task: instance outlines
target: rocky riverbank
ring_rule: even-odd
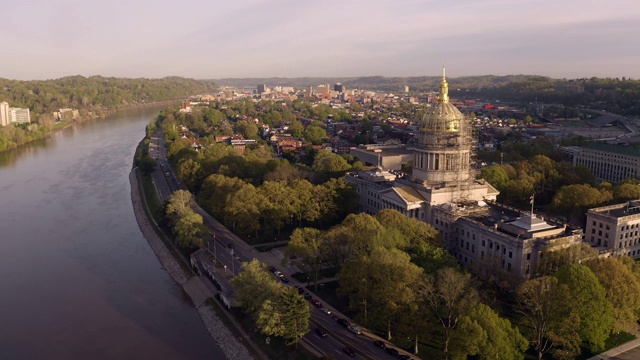
[[[135,216],[139,226],[144,236],[165,270],[180,285],[184,284],[192,275],[183,269],[154,230],[155,225],[151,223],[144,210],[136,174],[136,168],[130,172],[131,195]],[[209,306],[205,303],[197,309],[205,326],[213,339],[225,354],[226,358],[230,360],[253,359],[244,345],[239,342]]]

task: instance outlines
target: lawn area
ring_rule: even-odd
[[[157,223],[159,223],[163,217],[164,205],[160,201],[156,193],[155,188],[151,180],[151,176],[147,175],[144,175],[139,171],[140,177],[139,177],[142,181],[142,185],[144,192],[146,202],[152,216]]]

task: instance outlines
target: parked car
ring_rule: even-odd
[[[349,326],[348,329],[351,332],[357,335],[359,335],[363,332],[361,332],[361,328],[357,326]]]
[[[322,303],[319,301],[315,299],[312,299],[311,302],[316,308],[320,308],[322,307]]]
[[[326,337],[328,335],[322,328],[318,327],[317,327],[315,331],[316,334],[321,337]]]
[[[295,287],[298,291],[299,294],[303,294],[304,292],[303,288],[300,286],[295,286]]]
[[[228,249],[229,248],[233,250],[234,248],[234,244],[233,243],[229,243],[228,245]]]
[[[324,308],[321,308],[321,311],[326,314],[328,315],[332,314],[331,313],[330,309],[326,308],[322,307]]]
[[[274,271],[274,274],[278,277],[284,277],[284,274],[279,271],[275,270],[277,271]]]
[[[399,354],[399,359],[406,360],[411,360],[411,357],[410,356],[405,354],[401,354],[400,356]]]
[[[337,323],[345,327],[349,327],[351,325],[348,320],[341,318],[336,319]]]
[[[386,346],[384,342],[379,340],[374,340],[376,341],[373,341],[374,346],[378,347],[385,350]]]
[[[343,349],[343,353],[344,352],[348,355],[352,357],[355,357],[356,354],[354,350],[348,347],[346,347]]]
[[[385,351],[390,355],[396,357],[400,354],[399,353],[395,348],[386,348]]]
[[[281,282],[285,283],[289,283],[289,281],[286,277],[282,276],[283,277],[280,277]]]
[[[311,300],[312,298],[312,297],[309,293],[305,293],[304,295],[304,299],[307,300]]]

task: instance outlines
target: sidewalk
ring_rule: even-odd
[[[610,359],[618,355],[622,354],[639,346],[640,346],[640,331],[638,331],[634,334],[636,337],[636,339],[623,344],[619,346],[592,357],[587,360],[601,360]]]

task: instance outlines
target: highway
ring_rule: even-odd
[[[270,252],[260,252],[247,244],[222,224],[205,211],[196,203],[192,209],[203,217],[203,222],[211,231],[212,236],[205,245],[210,254],[226,267],[226,271],[234,275],[239,273],[242,263],[256,258],[268,266],[272,266],[283,272],[286,278],[290,280],[289,286],[300,286],[314,298],[323,303],[323,307],[329,308],[333,314],[328,315],[311,305],[312,311],[310,332],[304,336],[301,342],[305,345],[323,354],[330,354],[336,359],[390,359],[395,358],[387,353],[382,349],[375,347],[372,342],[378,340],[385,342],[387,346],[396,348],[400,354],[410,355],[412,359],[416,359],[415,355],[410,354],[390,344],[371,333],[366,329],[362,327],[362,334],[356,335],[350,332],[343,326],[336,322],[337,317],[343,318],[356,326],[355,322],[343,315],[327,304],[305,287],[305,283],[298,282],[290,275],[298,269],[283,268],[280,264],[280,260]],[[154,183],[164,202],[168,200],[172,192],[179,189],[179,183],[166,158],[165,140],[159,129],[151,139],[150,148],[150,155],[160,164],[152,174]],[[319,337],[314,330],[319,326],[329,333],[327,337]],[[343,352],[345,345],[355,350],[356,356],[352,357]]]

